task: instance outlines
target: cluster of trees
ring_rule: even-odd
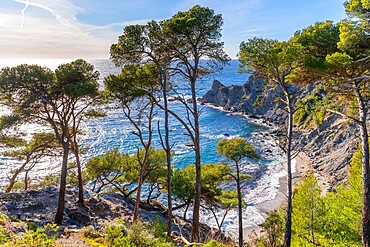
[[[158,94],[154,94],[152,88],[134,85],[138,91],[144,93],[146,98],[164,111],[165,116],[164,123],[164,137],[162,141],[162,145],[167,154],[167,164],[168,210],[168,236],[171,231],[172,204],[171,175],[171,148],[169,138],[168,124],[170,115],[183,125],[192,142],[195,155],[195,183],[192,234],[192,240],[197,241],[199,234],[199,217],[201,198],[201,159],[200,154],[199,111],[197,103],[197,95],[196,84],[199,77],[212,72],[209,68],[214,67],[221,67],[227,63],[229,58],[223,50],[223,44],[220,40],[221,36],[221,28],[223,23],[221,15],[215,14],[213,10],[199,6],[195,6],[188,11],[179,12],[171,18],[160,22],[152,21],[145,25],[135,25],[126,27],[117,44],[113,44],[110,51],[112,60],[117,66],[124,65],[122,73],[125,73],[127,66],[140,65],[155,67],[158,75],[162,97],[158,100]],[[168,76],[181,75],[187,82],[191,97],[191,104],[181,97],[177,97],[182,104],[187,115],[184,120],[168,108],[167,96],[169,87]],[[113,76],[106,81],[107,85],[113,81],[121,84],[119,77]],[[200,64],[200,59],[207,59],[207,68]]]
[[[11,157],[24,161],[21,167],[14,172],[14,176],[10,180],[9,192],[17,175],[26,171],[25,179],[27,179],[27,173],[43,156],[53,156],[62,153],[62,160],[58,206],[55,218],[55,223],[62,223],[65,200],[65,192],[67,177],[67,170],[70,154],[74,156],[78,175],[79,197],[79,203],[83,206],[83,190],[82,171],[80,159],[80,146],[78,142],[78,137],[81,122],[87,118],[99,115],[95,108],[101,101],[97,81],[99,74],[91,65],[80,59],[73,62],[61,65],[54,71],[35,65],[21,65],[11,68],[2,68],[0,76],[0,90],[2,95],[1,102],[12,111],[11,115],[2,117],[2,127],[7,128],[27,123],[37,124],[48,127],[52,132],[43,133],[34,135],[31,141],[23,140],[22,135],[8,136],[6,131],[2,132],[3,143],[7,146],[15,147],[15,151],[6,153]],[[28,186],[27,180],[24,186]]]
[[[291,164],[292,158],[295,154],[293,150],[293,119],[295,113],[300,112],[299,119],[311,117],[315,113],[320,112],[320,116],[315,119],[321,121],[323,112],[317,108],[321,106],[329,108],[326,104],[318,104],[319,98],[313,96],[314,107],[306,107],[303,112],[301,107],[304,100],[299,100],[303,93],[299,86],[306,84],[321,84],[326,92],[325,96],[330,98],[334,109],[326,109],[326,112],[334,113],[356,123],[361,134],[362,166],[362,240],[363,246],[370,246],[370,228],[369,224],[370,216],[369,205],[370,201],[369,192],[370,185],[369,180],[369,155],[367,121],[367,107],[369,99],[369,72],[368,65],[370,57],[369,34],[369,1],[349,1],[344,4],[349,18],[336,24],[330,21],[320,22],[296,32],[290,40],[282,42],[275,40],[260,38],[254,38],[241,43],[240,47],[239,58],[241,65],[241,70],[256,73],[265,78],[269,87],[276,87],[281,96],[276,102],[287,112],[286,129],[286,139],[281,145],[286,153],[288,177],[288,199],[286,208],[284,246],[290,246],[292,235],[292,210],[293,198]]]
[[[97,82],[99,75],[92,65],[81,59],[60,66],[54,71],[34,65],[22,65],[11,68],[3,68],[0,72],[1,103],[12,111],[11,115],[2,117],[0,131],[27,123],[36,123],[47,127],[51,131],[34,135],[31,141],[24,140],[19,136],[11,136],[1,133],[4,145],[12,150],[3,154],[25,162],[14,173],[7,188],[7,192],[11,191],[19,174],[25,172],[25,188],[28,188],[28,173],[40,159],[50,156],[57,156],[62,152],[62,158],[58,209],[55,218],[56,223],[62,224],[68,169],[76,169],[79,191],[79,203],[83,207],[83,191],[84,181],[91,181],[96,192],[109,188],[114,188],[126,196],[135,195],[134,223],[138,218],[139,206],[144,183],[149,186],[148,202],[165,189],[168,195],[168,237],[172,231],[172,197],[184,201],[175,208],[186,207],[184,219],[189,206],[193,203],[193,219],[191,241],[199,241],[199,216],[201,207],[212,212],[220,229],[227,213],[235,204],[239,207],[240,245],[242,245],[242,207],[244,203],[241,192],[241,181],[251,177],[240,173],[240,161],[244,158],[259,158],[254,149],[242,138],[218,143],[218,152],[234,163],[235,169],[223,164],[201,165],[199,121],[200,110],[197,103],[197,81],[201,77],[223,67],[230,59],[223,50],[221,39],[222,16],[207,7],[195,6],[186,12],[179,12],[169,19],[160,22],[152,21],[144,25],[132,25],[125,28],[117,43],[112,45],[110,51],[112,61],[123,69],[119,75],[110,75],[104,79],[105,89],[102,93]],[[104,112],[97,110],[106,101],[112,101],[121,105],[124,117],[128,119],[133,127],[133,134],[140,140],[134,155],[123,154],[113,149],[101,156],[92,158],[87,162],[83,172],[80,155],[84,152],[79,145],[79,135],[83,134],[79,124],[89,118],[104,116]],[[172,155],[169,128],[170,117],[181,123],[190,139],[195,153],[194,165],[174,171],[171,161]],[[191,102],[187,101],[180,94],[176,99],[181,103],[186,114],[185,118],[181,117],[168,106],[168,95],[172,85],[168,80],[175,76],[181,76],[188,85]],[[160,122],[154,122],[156,107],[164,111],[164,127],[160,128]],[[162,149],[158,150],[153,147],[153,133],[157,128],[159,132]],[[236,190],[221,189],[219,185],[232,181],[236,186]],[[225,215],[220,223],[216,215],[216,207],[225,208]],[[207,59],[207,64],[200,63],[201,59]]]
[[[294,195],[292,221],[292,246],[362,246],[361,239],[361,231],[362,187],[361,183],[362,171],[361,152],[359,151],[353,155],[350,165],[350,175],[347,184],[342,184],[337,188],[335,192],[328,192],[324,196],[313,173],[310,173],[301,180],[294,190]],[[268,217],[262,226],[266,233],[263,237],[256,241],[255,245],[260,246],[282,246],[284,242],[284,232],[285,226],[284,209],[270,212]]]
[[[22,65],[12,68],[3,68],[0,73],[1,102],[12,110],[11,116],[3,116],[0,122],[0,136],[4,145],[15,150],[5,153],[9,156],[25,162],[14,173],[7,190],[11,190],[18,175],[25,171],[25,188],[28,187],[28,171],[43,157],[62,153],[59,201],[55,222],[62,224],[68,164],[72,159],[77,172],[79,192],[79,203],[83,206],[83,175],[93,182],[93,190],[100,191],[107,186],[115,188],[127,197],[136,192],[134,220],[137,221],[143,183],[149,184],[148,203],[155,190],[166,189],[168,196],[168,237],[172,230],[172,198],[181,199],[185,208],[184,219],[189,206],[193,203],[193,212],[191,241],[199,241],[199,216],[201,207],[206,208],[215,214],[213,206],[222,206],[226,212],[237,204],[239,211],[239,246],[243,246],[241,181],[250,177],[240,173],[240,161],[244,158],[259,158],[254,149],[243,139],[224,140],[218,144],[217,149],[235,168],[224,165],[201,165],[199,118],[200,112],[197,102],[197,82],[200,77],[224,66],[229,60],[221,41],[222,16],[205,7],[195,6],[188,11],[179,12],[169,19],[158,22],[151,21],[144,25],[132,25],[125,27],[117,43],[112,45],[110,50],[111,60],[118,66],[124,67],[119,75],[111,75],[104,79],[105,91],[100,93],[97,81],[99,75],[90,64],[81,59],[60,66],[54,71],[34,65]],[[370,246],[370,200],[369,155],[367,121],[369,86],[368,64],[370,60],[369,29],[368,16],[370,12],[368,1],[351,1],[344,3],[349,18],[336,24],[330,21],[317,23],[295,33],[289,41],[282,41],[260,38],[254,38],[241,43],[239,57],[241,71],[253,72],[264,78],[268,87],[274,87],[282,94],[276,101],[286,112],[286,138],[280,145],[286,153],[287,163],[287,203],[285,213],[283,246],[290,247],[292,240],[292,228],[301,223],[291,220],[300,213],[293,211],[294,204],[307,198],[297,193],[293,202],[291,162],[295,155],[293,134],[294,120],[307,123],[308,119],[313,119],[318,125],[327,111],[348,119],[357,125],[361,135],[362,221],[361,233],[363,246]],[[80,123],[88,118],[104,116],[97,106],[106,100],[113,100],[121,105],[124,117],[133,125],[133,134],[139,138],[140,145],[134,155],[122,154],[115,150],[108,151],[104,156],[92,158],[86,165],[86,171],[82,172],[81,155],[83,151],[79,145]],[[173,170],[169,125],[170,117],[180,122],[191,140],[195,155],[194,164],[183,169]],[[182,76],[192,97],[190,103],[180,95],[176,98],[183,106],[185,117],[181,117],[168,106],[168,95],[172,85],[169,81],[174,76]],[[31,141],[24,140],[18,136],[7,136],[4,129],[25,123],[37,123],[49,127],[51,132],[34,135]],[[305,224],[311,225],[310,235],[304,236],[314,245],[320,241],[320,234],[315,233],[317,225],[314,218],[304,215]],[[318,91],[309,99],[302,99],[301,85],[318,83],[326,98]],[[321,197],[313,178],[309,176],[303,183],[301,191],[310,191],[314,196]],[[160,130],[161,122],[153,122],[156,107],[164,111],[163,134]],[[162,150],[156,150],[151,143],[154,129],[159,131]],[[220,184],[235,180],[236,191],[221,190]],[[317,199],[309,205],[307,210],[323,206]],[[324,103],[330,97],[330,107]],[[206,58],[206,66],[199,62]],[[219,227],[223,224],[216,218]],[[321,213],[315,211],[311,216]]]

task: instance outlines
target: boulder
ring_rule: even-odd
[[[73,211],[68,214],[68,218],[76,222],[82,226],[86,226],[90,225],[91,221],[89,216],[87,214],[77,211]],[[76,225],[78,224],[73,224]]]

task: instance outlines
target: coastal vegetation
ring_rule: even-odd
[[[259,157],[254,148],[247,142],[245,138],[233,138],[235,139],[228,140],[224,139],[220,141],[217,145],[217,151],[221,154],[225,156],[228,160],[234,162],[233,166],[234,166],[236,171],[234,175],[231,175],[236,183],[238,202],[238,211],[239,237],[238,235],[239,241],[239,246],[243,246],[243,229],[242,218],[243,210],[242,212],[243,206],[243,202],[241,188],[242,187],[241,183],[243,179],[252,178],[249,174],[241,174],[240,167],[240,161],[244,158],[254,159],[258,159]]]
[[[350,165],[350,173],[347,184],[340,184],[335,192],[328,192],[324,195],[313,173],[307,173],[297,185],[294,191],[292,222],[292,246],[363,246],[361,242],[361,219],[362,199],[361,171],[362,163],[361,151],[357,151],[353,156]],[[266,233],[262,238],[256,241],[256,246],[282,246],[284,237],[284,212],[282,209],[270,212],[268,217],[265,222],[261,225]]]
[[[282,94],[281,98],[276,101],[284,107],[287,113],[286,126],[286,139],[280,146],[286,154],[287,160],[287,195],[288,199],[287,203],[286,214],[285,238],[284,245],[289,247],[291,239],[292,211],[293,190],[292,177],[292,167],[291,163],[294,156],[293,137],[293,119],[296,109],[297,100],[300,94],[300,90],[291,85],[295,83],[290,78],[291,75],[300,69],[303,52],[301,47],[291,42],[280,42],[273,40],[258,38],[253,38],[246,42],[242,42],[240,46],[239,60],[241,64],[241,69],[250,72],[254,72],[266,79],[273,86],[279,88],[276,90],[281,90]]]
[[[62,150],[63,157],[60,182],[60,186],[58,208],[55,218],[55,222],[61,224],[63,219],[63,215],[65,200],[65,191],[67,176],[67,170],[69,153],[73,152],[77,161],[79,160],[79,146],[76,140],[78,134],[81,121],[91,115],[92,108],[99,97],[97,80],[99,75],[98,71],[94,71],[94,67],[83,60],[80,59],[68,64],[60,65],[55,72],[45,68],[35,65],[21,65],[11,68],[3,68],[1,72],[0,86],[3,97],[1,102],[12,110],[12,116],[16,116],[18,121],[12,124],[37,123],[41,125],[48,126],[53,133]],[[81,169],[80,164],[77,162],[80,194],[79,192],[79,199],[83,199],[83,191]]]
[[[199,217],[201,194],[201,165],[199,119],[200,111],[198,107],[196,86],[198,78],[213,72],[208,68],[221,68],[228,62],[229,58],[223,50],[223,42],[220,41],[223,21],[221,14],[215,14],[213,10],[199,6],[195,6],[186,12],[179,12],[170,19],[159,23],[152,21],[145,25],[136,25],[126,27],[123,35],[119,37],[118,43],[111,46],[111,57],[117,66],[131,63],[138,64],[144,62],[154,64],[158,70],[162,87],[163,106],[153,93],[151,93],[153,102],[156,102],[159,107],[164,109],[165,115],[165,139],[162,145],[167,153],[168,185],[169,198],[171,198],[171,170],[170,149],[168,125],[169,114],[176,118],[184,127],[187,131],[192,143],[195,155],[195,161],[196,173],[194,197],[192,240],[198,240],[199,230]],[[167,77],[177,75],[181,76],[188,82],[191,99],[190,105],[175,89],[174,92],[178,95],[177,99],[183,106],[187,114],[186,119],[181,119],[176,112],[168,110],[167,93]],[[207,59],[207,64],[211,66],[206,67],[201,65],[201,59]],[[172,213],[169,210],[169,222],[171,222]],[[173,208],[169,203],[168,208]],[[171,200],[167,200],[170,204]]]
[[[362,194],[363,198],[362,219],[362,246],[369,246],[370,242],[369,212],[369,156],[366,101],[368,103],[368,55],[369,49],[367,43],[368,39],[367,30],[367,6],[357,1],[345,2],[346,10],[350,17],[354,16],[358,17],[335,24],[329,21],[315,24],[295,33],[292,39],[287,42],[281,42],[267,39],[255,38],[241,43],[240,48],[239,59],[243,67],[265,77],[270,82],[274,82],[282,92],[283,98],[278,100],[286,107],[287,115],[287,131],[285,149],[287,156],[288,184],[288,198],[286,212],[284,246],[290,246],[292,237],[292,207],[293,199],[292,190],[291,155],[293,133],[293,117],[297,110],[296,102],[297,96],[301,92],[294,87],[304,84],[312,84],[323,83],[325,89],[329,92],[326,96],[335,102],[340,110],[330,109],[330,105],[322,105],[330,112],[355,122],[360,130],[361,134],[362,166]],[[296,120],[301,122],[306,113],[300,110]],[[313,228],[311,228],[311,243],[316,245]],[[323,115],[320,111],[315,122],[320,123]],[[312,211],[311,225],[314,221]],[[311,108],[310,112],[318,109]],[[321,100],[316,97],[316,102]]]
[[[279,145],[286,155],[287,187],[287,199],[280,209],[272,211],[261,225],[262,233],[252,239],[243,237],[243,211],[248,203],[242,192],[243,185],[254,178],[241,167],[260,158],[263,154],[244,138],[225,138],[217,143],[217,152],[225,158],[225,163],[211,164],[201,162],[201,127],[199,121],[202,111],[198,101],[197,87],[203,76],[223,68],[229,60],[221,40],[222,16],[209,8],[196,5],[187,11],[179,12],[169,19],[158,22],[153,20],[146,24],[126,26],[117,42],[110,47],[111,61],[122,69],[118,75],[111,74],[104,78],[104,91],[99,88],[99,74],[92,65],[81,59],[59,66],[55,71],[35,65],[21,65],[11,68],[7,67],[0,70],[0,103],[9,109],[11,113],[0,118],[0,135],[2,147],[7,150],[1,154],[23,163],[9,176],[9,184],[3,189],[6,194],[21,187],[26,191],[32,187],[28,173],[40,162],[47,157],[60,160],[60,176],[48,175],[38,186],[60,185],[54,222],[63,227],[65,215],[75,215],[74,222],[80,223],[83,233],[82,239],[92,246],[199,246],[230,246],[235,245],[222,231],[225,219],[232,208],[238,212],[238,246],[285,246],[370,246],[370,180],[368,131],[369,75],[370,48],[369,43],[369,23],[370,3],[352,0],[343,3],[349,18],[338,23],[328,21],[316,23],[296,32],[289,41],[280,41],[256,37],[241,43],[239,55],[240,71],[250,73],[264,80],[264,88],[253,101],[253,108],[264,104],[265,90],[275,89],[274,104],[285,111],[280,128]],[[294,186],[293,181],[292,160],[301,152],[299,128],[316,130],[330,114],[342,118],[354,125],[360,138],[358,148],[348,165],[348,178],[332,187],[330,191],[323,191],[314,172],[308,170]],[[123,153],[116,149],[109,150],[99,156],[91,157],[84,163],[81,157],[87,151],[81,147],[80,138],[83,134],[82,123],[92,118],[104,117],[107,104],[117,106],[132,128],[131,134],[139,140],[130,153]],[[0,215],[0,244],[6,246],[54,246],[61,231],[57,225],[25,223],[14,217]],[[177,121],[184,128],[194,154],[194,163],[176,167],[172,159],[175,142],[171,139],[170,120]],[[114,192],[114,199],[132,207],[132,215],[114,221],[105,215],[104,225],[88,218],[108,210],[114,216],[113,207],[89,196],[85,198],[84,188],[106,198]],[[76,212],[65,210],[68,183],[78,187]],[[215,232],[200,223],[200,210],[212,214],[218,228]],[[43,129],[27,138],[16,128],[26,124],[39,124]],[[172,110],[168,100],[170,96],[180,104],[185,117]],[[175,81],[182,77],[189,99],[185,98]],[[148,207],[151,215],[140,220],[140,211]],[[157,130],[161,149],[152,142]],[[163,123],[155,118],[157,112],[164,112]],[[164,195],[166,206],[155,200]],[[17,224],[17,236],[10,227],[12,223]],[[187,220],[191,205],[191,225]],[[23,181],[19,181],[20,174],[24,172]]]

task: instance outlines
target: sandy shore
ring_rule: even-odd
[[[279,189],[275,198],[272,200],[264,202],[255,206],[260,214],[265,218],[267,217],[267,213],[274,210],[279,209],[286,200],[287,198],[287,177],[285,176],[279,179]],[[292,160],[292,165],[295,165],[296,168],[294,173],[292,174],[293,178],[293,184],[297,181],[310,170],[312,170],[312,164],[309,158],[306,154],[301,152],[296,156],[294,160]],[[258,226],[251,226],[249,227],[245,227],[243,233],[244,231],[244,238],[247,240],[253,238],[261,234],[261,228]]]

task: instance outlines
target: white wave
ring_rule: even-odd
[[[267,169],[261,177],[256,181],[256,185],[251,189],[245,188],[242,192],[244,196],[243,197],[247,205],[243,209],[243,227],[255,227],[264,222],[266,216],[265,212],[261,212],[258,207],[260,205],[275,200],[280,186],[280,178],[286,176],[285,161],[282,151],[275,147],[267,146],[272,149],[272,156],[281,158],[279,158],[273,162],[271,162],[267,165]],[[222,231],[234,237],[237,237],[238,223],[238,214],[237,210],[230,210],[228,213],[222,226]],[[217,227],[216,221],[212,213],[203,209],[200,218],[201,222],[206,223],[213,227]],[[259,168],[262,164],[254,163],[246,163],[242,165],[241,170],[251,173]],[[218,209],[215,214],[219,220],[221,220],[225,211]],[[175,213],[182,216],[184,211],[183,209]],[[187,213],[189,219],[192,215],[191,208],[189,208],[188,215]],[[267,139],[269,144],[274,142],[271,140]],[[296,165],[294,162],[292,168]]]
[[[174,151],[176,155],[180,155],[185,154],[190,152],[190,150],[188,149],[185,150],[183,149],[179,150],[174,150]]]
[[[230,112],[226,110],[221,106],[218,106],[213,104],[207,103],[205,103],[206,106],[211,108],[219,110],[223,112],[228,112],[226,113]]]
[[[223,134],[218,134],[214,135],[210,134],[205,134],[201,135],[201,137],[214,140],[215,139],[232,139],[238,137],[240,137],[240,135],[230,135],[227,133]]]

